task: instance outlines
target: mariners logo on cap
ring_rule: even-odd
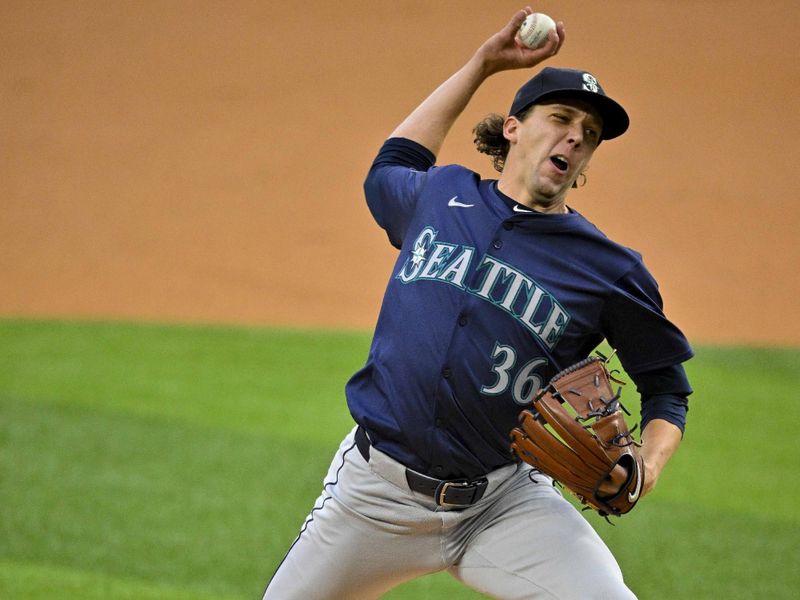
[[[607,96],[596,78],[589,72],[574,69],[546,67],[523,85],[516,94],[509,112],[510,116],[518,116],[530,106],[551,98],[575,97],[590,102],[603,118],[602,140],[613,139],[626,131],[629,125],[628,115],[621,105]]]
[[[599,91],[599,85],[595,77],[589,73],[583,73],[582,78],[583,82],[582,89],[596,93],[600,92]]]

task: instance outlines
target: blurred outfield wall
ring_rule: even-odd
[[[376,149],[396,124],[522,5],[506,1],[180,2],[4,1],[0,13],[0,316],[57,316],[368,328],[375,320],[387,275],[396,255],[362,203],[361,183]],[[796,1],[744,2],[615,0],[591,2],[568,0],[533,5],[567,24],[567,42],[553,65],[587,68],[632,114],[630,133],[601,147],[590,168],[588,186],[572,193],[570,203],[617,240],[639,250],[660,282],[669,315],[697,342],[800,345],[800,320],[797,316],[800,206],[794,154],[800,130],[796,96],[800,90],[800,64],[793,49],[800,23],[800,9]],[[524,72],[498,74],[481,89],[452,132],[439,162],[457,161],[492,177],[491,165],[471,148],[470,127],[488,112],[505,112]]]

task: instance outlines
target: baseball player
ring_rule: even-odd
[[[443,569],[470,587],[495,598],[634,599],[612,554],[589,524],[544,475],[511,455],[508,434],[537,392],[557,371],[588,356],[605,337],[642,394],[641,453],[645,468],[643,495],[651,491],[682,437],[691,389],[681,364],[693,355],[686,338],[664,315],[657,286],[636,252],[612,242],[565,201],[601,143],[624,134],[629,124],[627,112],[605,92],[593,74],[571,69],[543,68],[518,90],[506,119],[492,116],[475,128],[477,148],[493,157],[500,179],[487,180],[459,165],[435,166],[435,157],[452,125],[483,81],[496,72],[534,66],[556,54],[566,38],[562,22],[541,49],[524,48],[515,34],[531,8],[525,8],[479,48],[467,63],[429,96],[395,130],[381,148],[365,180],[366,199],[373,216],[400,254],[391,274],[366,365],[346,385],[347,404],[357,425],[344,439],[332,461],[321,494],[267,588],[265,600],[377,598],[399,583]]]

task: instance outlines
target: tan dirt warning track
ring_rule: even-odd
[[[303,2],[28,2],[13,0],[0,4],[0,316],[63,316],[369,328],[374,321],[394,254],[362,202],[361,183],[374,151],[397,123],[520,5],[505,1]],[[800,121],[796,107],[800,70],[794,51],[800,16],[796,1],[731,2],[569,1],[537,3],[536,8],[566,22],[568,40],[553,65],[587,68],[631,112],[630,133],[601,147],[590,168],[588,186],[573,193],[569,202],[614,238],[640,251],[660,282],[668,312],[696,342],[800,345],[800,320],[797,313],[800,206],[795,164]],[[439,162],[458,161],[491,177],[490,164],[471,149],[470,127],[487,112],[505,112],[525,73],[503,73],[489,81],[454,128]]]

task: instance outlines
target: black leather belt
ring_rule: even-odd
[[[430,497],[440,506],[468,507],[480,500],[485,493],[488,483],[487,478],[481,478],[474,480],[442,480],[434,478],[406,469],[406,478],[410,489]],[[355,440],[359,451],[365,460],[369,462],[370,444],[365,428],[358,426],[355,435]]]

